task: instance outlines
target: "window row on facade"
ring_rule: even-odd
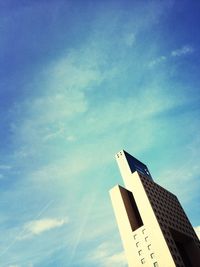
[[[155,253],[153,252],[152,251],[149,255],[152,260],[155,259]],[[138,250],[138,254],[141,258],[143,256],[143,250],[141,249]],[[152,246],[153,245],[149,244],[148,243],[147,248],[150,252],[152,248]],[[145,258],[142,258],[140,260],[142,264],[146,263],[146,262]],[[140,242],[136,242],[136,247],[140,248],[138,247],[140,247]],[[152,266],[158,266],[158,263],[156,262],[154,262]],[[147,242],[148,238],[148,237],[149,236],[145,237],[145,241]]]
[[[154,194],[153,193],[151,188],[147,190],[146,191],[149,199],[156,204],[157,204],[158,208],[161,204],[162,207],[168,210],[175,211],[183,216],[187,218],[187,217],[184,212],[179,202],[171,201],[171,199],[165,199],[162,195]]]
[[[156,216],[159,222],[163,222],[164,223],[168,226],[179,230],[185,232],[190,235],[194,235],[190,225],[187,223],[183,222],[180,220],[178,220],[172,217],[170,217],[166,219],[166,217],[162,216],[156,214]]]
[[[188,219],[185,213],[180,205],[170,205],[170,203],[168,202],[166,202],[162,199],[155,196],[152,196],[150,192],[147,194],[149,199],[154,206],[154,208],[158,208],[162,207],[163,212],[164,211],[176,213],[176,215],[178,215],[185,220],[188,221]]]
[[[155,212],[158,214],[163,215],[161,216],[166,217],[166,215],[169,217],[173,218],[173,220],[179,220],[183,221],[188,224],[190,225],[190,224],[187,217],[183,214],[179,213],[175,210],[168,208],[166,208],[162,206],[157,203],[153,202],[151,202],[152,205]]]
[[[145,234],[146,233],[146,229],[143,229],[142,232],[142,234]],[[133,238],[134,236],[134,239],[137,239],[137,234],[134,234]]]
[[[148,179],[142,175],[140,175],[140,177],[142,181],[146,191],[150,190],[153,196],[154,195],[158,197],[161,196],[163,201],[163,199],[166,199],[168,203],[169,202],[174,203],[172,204],[177,205],[178,202],[179,204],[177,197],[173,194],[162,187],[154,182]]]
[[[152,266],[155,267],[159,267],[158,262],[153,262]],[[145,264],[146,263],[145,258],[142,258],[141,261],[142,264]]]

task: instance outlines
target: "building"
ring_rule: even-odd
[[[200,243],[196,234],[193,228],[176,196],[154,182],[146,165],[141,162],[123,150],[116,154],[116,159],[122,176],[124,181],[125,187],[117,185],[110,190],[110,195],[119,230],[127,259],[129,267],[138,267],[142,266],[155,267],[200,267]]]

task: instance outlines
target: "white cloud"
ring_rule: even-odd
[[[39,235],[46,231],[48,231],[52,229],[60,227],[67,223],[68,221],[67,219],[63,219],[47,218],[45,219],[35,220],[28,222],[24,225],[24,230],[22,234],[18,239],[24,239],[29,238],[34,236]]]
[[[196,226],[195,228],[194,226],[194,229],[200,241],[200,226]]]
[[[73,90],[77,90],[79,91],[83,89],[88,89],[88,86],[94,83],[100,83],[104,77],[98,68],[98,65],[94,58],[93,59],[89,56],[91,51],[71,51],[68,55],[58,60],[52,65],[51,65],[47,71],[47,75],[51,74],[49,81],[50,90],[62,91],[64,89]],[[87,55],[84,53],[88,53]]]
[[[46,165],[39,169],[34,171],[30,174],[30,181],[35,182],[33,183],[37,186],[39,184],[44,186],[44,184],[59,185],[61,184],[64,188],[68,186],[70,181],[74,181],[74,176],[79,175],[85,171],[86,170],[90,169],[94,165],[100,160],[101,156],[100,154],[96,153],[96,157],[92,157],[93,154],[94,156],[94,150],[93,152],[88,144],[87,147],[91,149],[82,153],[82,152],[79,148],[73,151],[73,153],[69,154],[61,159],[55,161],[47,165]],[[80,179],[77,184],[77,187],[80,182]],[[105,159],[102,159],[102,163],[103,163]],[[55,188],[51,189],[55,190]]]
[[[194,52],[194,48],[192,46],[186,45],[181,48],[173,51],[172,50],[171,55],[172,57],[176,57],[188,54],[192,54]]]
[[[115,244],[107,243],[103,243],[97,247],[90,256],[89,259],[91,261],[100,264],[98,265],[104,267],[121,266],[127,266],[127,260],[126,260],[124,252],[117,252],[113,251],[113,245]]]
[[[161,56],[151,61],[148,65],[150,68],[165,61],[166,61],[167,57],[165,56]]]
[[[176,98],[173,96],[167,95],[163,92],[161,93],[159,89],[155,88],[150,84],[148,89],[144,88],[137,97],[132,97],[120,99],[114,99],[107,105],[104,108],[96,109],[86,118],[84,126],[84,130],[86,133],[90,132],[100,133],[107,132],[112,133],[114,129],[118,129],[120,125],[121,126],[129,123],[134,121],[135,124],[141,121],[145,124],[145,120],[149,120],[154,116],[159,114],[164,111],[172,109],[188,101],[182,97]],[[141,105],[142,102],[145,105]]]
[[[131,45],[132,47],[135,42],[135,34],[133,33],[128,33],[130,34],[126,34],[125,37],[125,43],[126,45],[131,47]]]
[[[15,120],[11,126],[15,142],[18,142],[22,148],[22,144],[34,148],[34,143],[37,148],[41,143],[60,137],[69,142],[74,141],[74,138],[68,137],[73,135],[70,131],[69,127],[67,127],[68,132],[65,135],[64,129],[58,125],[63,124],[66,126],[69,120],[76,119],[88,110],[88,100],[86,91],[90,90],[101,83],[105,79],[105,75],[101,71],[100,66],[104,56],[99,58],[99,51],[95,51],[90,47],[86,49],[81,49],[77,51],[72,51],[62,57],[57,59],[45,69],[41,75],[40,83],[35,85],[38,91],[43,93],[42,94],[38,94],[34,97],[27,99],[22,103],[18,103],[13,110],[14,115],[20,118],[19,120]],[[25,153],[16,154],[16,156],[27,156],[26,150]],[[98,54],[95,58],[92,53]]]
[[[114,266],[118,265],[121,266],[127,266],[127,262],[124,252],[120,252],[115,254],[114,254],[110,256],[107,260],[107,265],[108,267],[113,265]]]
[[[37,119],[38,123],[50,123],[65,119],[79,113],[85,112],[87,108],[87,104],[85,100],[84,94],[82,92],[78,92],[68,91],[70,92],[56,93],[52,94],[51,96],[39,97],[34,100],[32,100],[31,108],[30,109],[32,117],[33,115],[37,116]]]
[[[63,137],[65,133],[65,129],[64,125],[58,125],[57,129],[55,130],[49,130],[46,136],[44,136],[44,141],[48,141],[59,137]]]
[[[49,96],[38,97],[32,100],[27,100],[21,107],[21,112],[26,109],[26,113],[20,121],[16,121],[12,126],[12,130],[15,137],[15,142],[18,142],[20,145],[20,149],[18,153],[17,151],[16,157],[25,157],[32,152],[27,150],[33,150],[38,147],[43,143],[56,138],[62,138],[66,139],[69,134],[69,127],[67,127],[68,132],[65,133],[65,131],[68,120],[74,119],[82,113],[84,113],[87,109],[87,101],[85,96],[83,92],[64,92],[59,94],[55,93]],[[64,128],[63,123],[65,126]]]
[[[30,232],[35,235],[37,235],[45,231],[62,226],[63,225],[66,223],[66,220],[60,219],[40,219],[42,220],[37,220],[29,222],[25,225],[25,229],[26,229]]]
[[[12,167],[8,165],[0,165],[0,170],[10,170]]]
[[[20,264],[21,265],[17,264],[13,264],[6,266],[9,267],[21,267],[22,265]],[[33,263],[26,263],[26,265],[22,264],[24,265],[23,266],[28,267],[33,267],[34,266]]]
[[[177,57],[189,54],[192,54],[194,52],[194,48],[192,46],[186,45],[178,49],[171,51],[170,55],[164,55],[161,56],[154,59],[148,63],[148,67],[152,68],[153,67],[156,65],[161,64],[163,62],[164,62],[169,59],[170,56],[173,57]]]
[[[72,142],[76,140],[76,137],[72,135],[68,135],[70,136],[67,136],[67,141]]]

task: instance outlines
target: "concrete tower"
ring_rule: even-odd
[[[176,196],[154,182],[146,165],[141,162],[123,150],[116,154],[116,159],[122,176],[124,181],[125,187],[117,185],[109,191],[118,226],[129,267],[138,267],[142,266],[155,267],[200,267],[200,243],[193,228]]]

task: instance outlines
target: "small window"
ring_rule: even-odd
[[[135,234],[134,237],[135,240],[137,238],[137,234]]]
[[[144,264],[145,263],[145,259],[143,259],[145,258],[141,259],[141,263]]]
[[[142,231],[143,235],[146,231],[146,229],[143,229]]]
[[[153,253],[150,254],[150,255],[152,259],[155,258],[155,254]]]
[[[151,245],[152,244],[148,245],[148,250],[151,250]]]
[[[138,253],[140,256],[142,254],[142,250],[139,250]]]
[[[147,242],[149,238],[147,237],[149,236],[145,237],[145,241]]]
[[[139,242],[137,242],[136,245],[137,248],[139,246]]]
[[[155,267],[159,267],[158,263],[156,262],[154,262],[153,265]]]

